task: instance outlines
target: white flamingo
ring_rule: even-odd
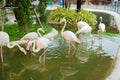
[[[80,21],[78,22],[77,23],[77,28],[80,29],[84,26],[88,26],[90,25],[86,22],[84,21]]]
[[[45,66],[44,68],[45,64],[46,56],[46,52],[49,46],[52,42],[48,39],[44,37],[39,37],[38,39],[32,40],[28,42],[28,46],[31,46],[32,46],[32,51],[36,53],[40,51],[42,49],[44,49],[44,53],[43,51],[42,55],[39,56],[39,62],[42,62],[43,64],[42,72],[43,71],[45,70]],[[33,43],[33,46],[32,45]],[[29,48],[30,47],[28,47],[28,48]]]
[[[98,26],[99,28],[98,32],[99,34],[99,38],[102,38],[102,35],[100,35],[101,33],[106,32],[105,27],[106,27],[104,23],[102,23],[102,17],[98,18],[100,19],[100,22]]]
[[[38,27],[37,32],[30,32],[28,33],[19,40],[31,40],[35,39],[39,37],[41,37],[40,31],[42,31],[44,34],[44,30],[41,28],[39,28]]]
[[[64,31],[64,30],[66,26],[66,19],[64,18],[63,17],[60,21],[60,23],[63,23],[64,21],[64,25],[61,31],[61,35],[68,41],[69,41],[68,56],[70,52],[70,45],[71,43],[74,48],[74,51],[76,51],[76,47],[75,46],[72,42],[76,42],[80,44],[81,43],[79,39],[77,37],[73,32],[68,30],[66,31]]]
[[[7,46],[9,48],[13,48],[14,46],[18,46],[18,47],[20,50],[21,51],[25,54],[27,53],[24,48],[20,47],[19,44],[18,44],[14,42],[10,43],[9,37],[8,33],[1,31],[0,32],[0,52],[2,63],[3,61],[3,55],[2,50],[2,46]]]
[[[81,29],[77,29],[79,30],[75,33],[78,34],[82,34],[82,36],[80,40],[83,41],[83,37],[85,37],[83,35],[85,34],[90,35],[90,36],[92,39],[93,42],[93,38],[91,34],[92,29],[91,26],[87,25],[85,27],[84,25]],[[87,43],[87,38],[86,41]]]

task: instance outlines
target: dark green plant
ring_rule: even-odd
[[[51,2],[51,0],[40,0],[39,6],[38,7],[38,11],[40,15],[40,18],[41,22],[46,22],[47,20],[47,15],[45,15],[46,9],[48,2]]]
[[[39,6],[38,7],[38,11],[40,15],[40,18],[41,22],[46,22],[45,9],[46,11],[47,4],[47,0],[40,0]]]
[[[58,8],[52,11],[49,16],[48,21],[50,23],[55,23],[53,22],[58,23],[59,23],[60,19],[64,17],[65,19],[66,17],[67,22],[67,26],[71,27],[69,29],[71,28],[74,29],[72,28],[76,29],[77,27],[76,26],[77,22],[83,20],[81,21],[86,21],[88,24],[94,28],[94,24],[96,21],[96,15],[90,12],[83,9],[82,8],[80,12],[76,12],[75,10],[66,9],[59,7]],[[52,26],[58,29],[61,29],[62,26],[56,26],[58,27],[54,26]]]
[[[19,7],[15,9],[14,10],[15,16],[17,20],[19,26],[23,29],[24,29],[29,26],[31,25],[31,21],[30,16],[31,15],[30,10],[30,4],[29,0],[14,0],[13,3],[15,7]]]
[[[3,7],[5,4],[5,0],[0,0],[0,7]]]

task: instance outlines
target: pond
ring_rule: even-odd
[[[117,30],[115,28],[115,32],[111,32],[111,33],[108,32],[104,33],[102,39],[100,40],[97,33],[92,34],[94,38],[94,42],[92,44],[90,36],[89,38],[88,36],[88,42],[85,41],[81,44],[79,44],[75,43],[75,44],[77,47],[77,49],[75,53],[73,53],[73,49],[71,46],[71,54],[74,56],[70,57],[66,57],[66,56],[68,52],[68,42],[65,40],[59,35],[52,39],[52,43],[49,47],[48,51],[46,53],[46,63],[45,68],[46,66],[46,71],[42,71],[41,68],[41,64],[38,60],[40,54],[41,55],[43,51],[44,50],[42,50],[34,55],[29,51],[28,51],[27,55],[25,55],[19,51],[17,47],[10,49],[6,47],[3,47],[4,60],[4,64],[0,62],[0,79],[3,80],[105,80],[106,77],[110,72],[112,68],[114,63],[114,59],[117,53],[119,45],[120,45],[119,40],[120,42],[120,34],[116,33]],[[112,31],[112,29],[109,30]]]

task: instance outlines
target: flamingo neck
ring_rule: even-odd
[[[40,30],[38,28],[37,32],[39,35],[39,37],[42,37],[41,33],[40,32],[40,31],[43,32]]]
[[[41,48],[37,46],[37,48],[34,46],[36,46],[36,42],[34,40],[33,45],[33,49],[32,47],[33,52],[37,53]]]
[[[62,35],[66,26],[66,22],[65,20],[64,25],[61,31],[61,33]]]
[[[14,42],[10,43],[8,43],[7,46],[8,48],[12,48],[16,46],[18,47],[20,51],[24,53],[26,55],[27,52],[26,52],[24,48],[19,45],[18,43]]]
[[[102,23],[102,19],[100,19],[100,23]]]

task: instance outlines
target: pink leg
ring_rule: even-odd
[[[3,62],[3,55],[2,50],[2,46],[0,46],[0,53],[2,64]]]
[[[75,46],[71,41],[71,43],[74,49],[74,53],[75,52],[77,48]]]
[[[83,42],[83,34],[81,34],[80,39],[81,42]]]
[[[70,43],[69,41],[68,53],[69,56],[70,53]]]
[[[45,65],[46,55],[46,51],[49,49],[47,48],[46,48],[43,53],[39,58],[39,63],[41,60],[43,61],[43,65]],[[43,60],[42,60],[42,56],[43,56]]]
[[[42,67],[40,69],[41,72],[43,72],[47,70],[45,67],[46,54],[46,52],[48,48],[46,48],[43,53],[39,58],[39,63],[42,59]]]

